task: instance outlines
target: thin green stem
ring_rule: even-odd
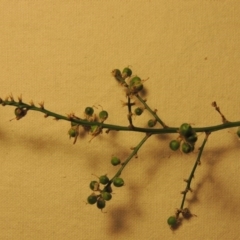
[[[155,134],[167,134],[178,133],[178,131],[179,127],[169,127],[161,129],[145,128],[136,127],[132,128],[127,126],[123,126],[101,123],[103,122],[98,122],[94,121],[92,122],[79,118],[72,118],[68,116],[64,116],[45,109],[46,108],[38,107],[21,102],[11,101],[5,100],[4,102],[3,99],[0,103],[4,106],[9,105],[9,106],[13,106],[21,108],[26,108],[29,112],[30,110],[34,111],[38,111],[44,114],[46,115],[44,116],[49,116],[53,117],[58,120],[63,120],[76,123],[83,126],[101,126],[102,129],[105,129],[119,131],[128,131],[141,132]],[[218,125],[206,127],[196,128],[192,128],[196,132],[213,132],[225,129],[236,127],[240,127],[240,121],[235,121],[237,122],[228,122]]]
[[[183,210],[184,205],[188,191],[191,191],[191,183],[194,176],[194,174],[198,165],[200,164],[200,159],[205,145],[207,141],[208,137],[210,133],[208,132],[206,132],[206,136],[199,150],[199,152],[195,163],[188,179],[186,180],[187,184],[185,190],[182,192],[183,196],[180,208],[180,212],[179,213]]]
[[[136,95],[137,98],[144,106],[154,117],[157,121],[158,122],[162,125],[163,128],[167,128],[167,126],[159,117],[156,113],[156,112],[152,110],[144,100],[137,94]]]
[[[132,158],[136,156],[137,154],[137,153],[142,146],[151,135],[152,134],[146,134],[146,135],[133,150],[132,152],[124,162],[123,162],[121,167],[111,180],[109,182],[105,188],[106,189],[110,186],[114,179],[115,178],[120,176],[123,170]]]

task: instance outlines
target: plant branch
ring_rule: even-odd
[[[185,190],[181,193],[183,194],[183,198],[181,203],[180,210],[179,214],[183,209],[186,198],[187,193],[190,191],[191,191],[191,183],[194,176],[194,174],[198,165],[200,164],[200,159],[205,145],[207,141],[208,137],[210,133],[211,132],[206,132],[206,136],[200,148],[199,147],[199,152],[195,163],[188,179],[186,180],[187,184]]]
[[[158,116],[155,111],[153,111],[143,99],[137,94],[136,95],[137,98],[144,106],[154,117],[162,126],[163,128],[167,128],[167,126]]]
[[[53,117],[58,120],[63,120],[76,123],[77,124],[84,126],[101,126],[102,129],[106,129],[118,131],[128,131],[141,132],[155,134],[165,134],[178,133],[179,128],[177,127],[169,127],[161,129],[151,128],[144,128],[136,127],[132,128],[130,127],[108,124],[100,122],[94,121],[90,121],[84,120],[80,118],[79,119],[61,115],[53,112],[44,108],[45,107],[37,107],[34,105],[30,105],[20,101],[18,102],[17,102],[13,100],[9,101],[10,100],[1,100],[0,98],[0,103],[4,106],[8,105],[10,106],[14,106],[20,108],[24,108],[28,111],[33,110],[31,111],[36,111],[41,112],[45,114],[45,116],[49,116]],[[213,132],[225,129],[236,127],[240,127],[240,121],[235,121],[237,122],[228,122],[218,125],[206,127],[196,128],[192,128],[196,132]]]
[[[132,152],[124,162],[123,162],[121,167],[111,180],[109,182],[105,188],[109,188],[107,187],[110,186],[114,179],[115,178],[120,176],[123,170],[132,158],[137,155],[137,153],[142,146],[151,135],[152,134],[146,134],[146,135],[133,150]]]

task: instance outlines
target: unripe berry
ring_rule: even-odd
[[[76,137],[78,133],[76,129],[74,128],[76,127],[71,127],[68,132],[69,136],[72,137]]]
[[[122,178],[116,177],[115,179],[114,177],[113,183],[115,187],[122,187],[124,184],[124,180]]]
[[[177,140],[172,140],[169,144],[170,149],[174,151],[178,150],[180,146],[180,142]]]
[[[91,195],[87,198],[87,202],[90,204],[95,204],[97,201],[97,196],[93,194]]]
[[[143,109],[138,107],[138,109],[137,107],[134,111],[137,116],[139,116],[143,113]]]
[[[172,227],[176,225],[177,224],[177,220],[176,216],[170,216],[167,221],[168,225]]]
[[[118,69],[114,69],[112,72],[113,77],[119,82],[122,83],[124,82],[124,79],[122,78],[121,71]]]
[[[89,186],[91,190],[96,191],[99,189],[99,182],[95,181],[91,181]]]
[[[85,110],[85,114],[89,116],[92,116],[94,112],[94,109],[91,107],[86,107]]]
[[[109,182],[109,178],[105,175],[103,175],[99,177],[99,182],[104,185],[105,185]]]
[[[197,140],[198,137],[197,136],[194,132],[193,135],[190,136],[186,138],[186,141],[192,144],[194,144]]]
[[[182,136],[187,137],[191,136],[193,133],[193,131],[191,125],[187,123],[183,123],[180,127],[179,132]]]
[[[99,198],[97,201],[97,206],[99,209],[103,209],[105,207],[106,203],[104,199],[103,198]]]
[[[115,166],[119,165],[121,163],[120,159],[116,157],[112,157],[111,162],[112,165]]]
[[[108,112],[104,110],[102,110],[99,114],[99,118],[104,121],[108,118]]]
[[[148,122],[148,126],[150,127],[154,127],[156,124],[156,120],[150,119]]]
[[[107,192],[102,192],[101,194],[103,199],[107,201],[111,200],[112,196],[111,193]]]
[[[185,154],[192,152],[194,150],[194,146],[186,142],[183,142],[181,148],[183,153],[187,153]]]
[[[127,67],[128,68],[124,68],[122,72],[122,76],[125,80],[128,76],[129,78],[132,74],[132,70],[131,69]]]
[[[112,191],[112,189],[111,184],[109,184],[105,186],[103,190],[104,191],[111,193]]]
[[[143,89],[143,85],[141,80],[140,78],[136,76],[137,77],[133,77],[130,81],[129,88],[131,93],[137,93]]]

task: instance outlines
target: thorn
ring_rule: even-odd
[[[33,100],[31,100],[30,103],[31,106],[35,106]]]
[[[68,119],[71,120],[74,118],[74,113],[68,113],[70,114],[66,114]]]
[[[18,95],[18,99],[19,103],[22,103],[22,93],[19,97]]]
[[[129,105],[125,102],[121,100],[122,107]]]
[[[46,114],[45,113],[44,118],[46,118],[50,115]]]
[[[15,102],[13,96],[11,92],[9,95],[9,97],[11,100],[11,101]]]
[[[43,101],[39,103],[41,109],[44,109],[44,102]]]

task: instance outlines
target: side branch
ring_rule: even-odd
[[[191,183],[194,176],[194,174],[198,165],[200,164],[200,161],[203,150],[206,143],[209,135],[210,133],[211,132],[206,132],[206,136],[200,148],[199,147],[199,152],[195,163],[188,179],[184,181],[188,182],[187,183],[185,190],[182,192],[183,196],[182,202],[180,207],[179,212],[180,214],[183,210],[184,205],[186,198],[186,194],[187,196],[188,191],[191,191]]]

